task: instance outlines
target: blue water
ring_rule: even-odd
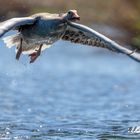
[[[28,57],[23,55],[19,61],[15,61],[15,55],[14,48],[10,49],[5,48],[3,43],[1,40],[0,55],[0,139],[5,140],[13,139],[20,140],[90,140],[129,140],[140,139],[140,134],[127,131],[132,127],[139,127],[140,125],[140,64],[132,60],[125,55],[117,54],[105,50],[77,45],[60,41],[51,48],[42,53],[41,57],[33,64],[29,64]]]

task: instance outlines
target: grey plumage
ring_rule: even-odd
[[[20,26],[25,25],[29,25],[34,23],[36,19],[31,17],[24,17],[22,18],[13,18],[4,22],[0,23],[0,37],[2,37],[7,31],[8,33],[8,31]]]
[[[14,29],[19,30],[17,34],[13,36],[5,38],[4,40],[7,44],[9,48],[13,45],[16,45],[16,49],[17,53],[16,58],[19,59],[21,53],[27,54],[31,57],[31,61],[29,62],[34,62],[38,56],[39,56],[41,51],[45,50],[47,48],[52,44],[58,40],[60,39],[73,42],[74,43],[79,43],[85,45],[100,47],[109,49],[110,50],[116,52],[123,53],[140,62],[140,57],[139,53],[136,52],[124,47],[120,46],[120,45],[101,34],[88,27],[81,24],[75,23],[76,20],[79,20],[80,17],[78,15],[76,10],[71,10],[66,13],[62,14],[54,14],[46,13],[36,14],[30,17],[20,18],[14,18],[6,21],[2,23],[0,23],[0,37],[1,37],[7,32],[12,29]]]
[[[123,47],[110,39],[103,35],[88,27],[81,24],[70,22],[68,22],[68,26],[64,36],[63,35],[62,39],[70,41],[76,43],[81,43],[79,44],[94,46],[99,47],[106,48],[112,51],[120,53],[123,53],[127,55],[133,59],[139,62],[140,62],[140,54],[136,52],[134,51],[136,50],[131,50],[127,48]]]

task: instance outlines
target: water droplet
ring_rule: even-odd
[[[11,133],[8,131],[5,133],[8,135]]]
[[[42,128],[44,126],[41,125],[38,127]]]
[[[27,111],[30,112],[33,110],[30,108],[28,108]]]

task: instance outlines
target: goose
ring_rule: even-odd
[[[6,33],[11,30],[17,30],[16,34],[6,37],[2,38],[8,48],[10,48],[13,46],[17,47],[16,48],[16,58],[18,61],[22,53],[23,54],[27,54],[30,58],[30,63],[32,63],[40,56],[41,52],[48,48],[52,46],[52,44],[59,40],[69,41],[73,43],[81,44],[87,46],[94,46],[98,47],[105,48],[114,52],[126,54],[126,55],[139,62],[140,62],[140,57],[139,53],[134,50],[129,49],[122,46],[110,39],[96,31],[84,25],[77,23],[76,21],[80,20],[80,16],[78,15],[76,10],[70,10],[65,13],[56,14],[46,13],[41,13],[35,14],[29,17],[23,17],[13,18],[6,21],[0,23],[0,37],[1,37]]]

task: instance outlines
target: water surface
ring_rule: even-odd
[[[76,140],[115,140],[129,140],[140,139],[140,134],[131,133],[127,131],[132,127],[140,126],[140,64],[132,60],[125,55],[117,54],[104,50],[97,49],[89,47],[85,47],[78,45],[74,45],[61,41],[55,44],[53,47],[42,53],[41,57],[33,64],[28,64],[28,56],[22,56],[19,62],[15,60],[15,56],[14,49],[9,49],[5,48],[3,43],[1,40],[0,57],[0,139],[35,140]]]

